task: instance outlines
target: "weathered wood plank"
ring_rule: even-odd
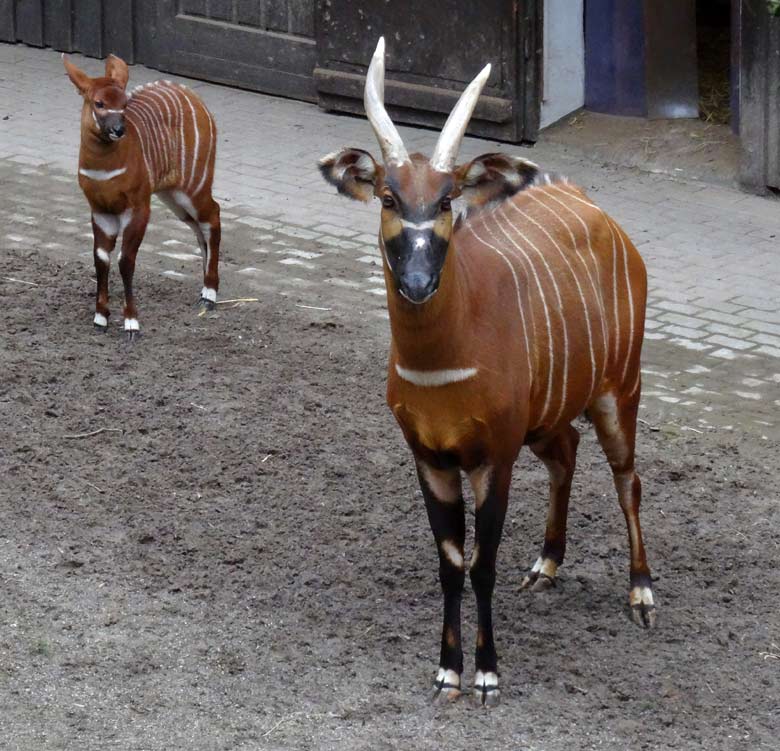
[[[33,46],[44,46],[43,23],[43,4],[42,0],[17,0],[16,5],[15,23],[17,40],[21,41]]]
[[[233,5],[232,0],[209,0],[208,11],[208,18],[230,22],[234,22]]]
[[[766,192],[768,182],[767,159],[767,122],[766,111],[768,96],[768,15],[765,0],[742,0],[742,14],[740,26],[742,59],[740,81],[740,123],[741,155],[740,181],[746,189],[761,193]]]
[[[103,0],[73,0],[73,48],[89,56],[98,57],[104,57],[103,38]]]
[[[315,4],[314,0],[288,0],[289,30],[290,33],[306,37],[313,38],[315,33]]]
[[[71,0],[44,0],[44,41],[46,45],[61,51],[72,51],[72,7]]]
[[[264,21],[266,29],[282,32],[287,32],[289,25],[288,3],[287,0],[262,0],[265,7],[264,14]]]
[[[135,56],[133,37],[133,4],[129,2],[112,2],[112,0],[103,0],[103,45],[106,55],[113,53],[124,59],[128,63],[134,62]]]
[[[0,0],[0,41],[15,42],[17,38],[15,26],[15,0]]]

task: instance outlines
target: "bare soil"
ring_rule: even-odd
[[[642,426],[638,451],[645,492],[642,518],[660,606],[657,630],[643,633],[627,616],[627,539],[607,467],[585,423],[571,511],[569,554],[557,589],[538,596],[519,591],[520,578],[539,552],[546,508],[546,472],[525,453],[518,463],[508,523],[499,557],[496,629],[503,683],[503,703],[494,711],[478,710],[467,697],[443,709],[426,703],[438,656],[440,603],[435,552],[407,449],[383,401],[387,338],[384,323],[344,313],[303,310],[278,295],[199,319],[191,305],[198,290],[140,270],[138,285],[145,337],[130,350],[122,346],[118,315],[105,336],[92,332],[93,289],[83,258],[66,263],[19,251],[3,252],[3,276],[33,280],[38,287],[0,280],[0,746],[5,749],[567,749],[777,749],[780,730],[780,522],[776,490],[780,476],[775,448],[749,435],[669,434]],[[469,593],[463,607],[467,642],[473,644],[475,612]]]

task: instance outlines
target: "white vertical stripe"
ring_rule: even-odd
[[[589,229],[587,225],[578,214],[551,194],[547,189],[526,191],[525,195],[547,211],[560,223],[569,235],[572,248],[585,271],[593,294],[591,302],[595,305],[598,324],[601,331],[603,352],[601,359],[597,382],[602,380],[609,361],[609,333],[607,324],[600,278],[596,280],[587,260],[580,251],[580,242],[569,224],[564,219],[562,215],[540,198],[540,196],[547,197],[564,208],[578,220],[583,228],[591,257],[596,261],[591,243]]]
[[[471,223],[465,223],[464,228],[468,229],[477,241],[489,248],[499,255],[505,262],[511,271],[515,286],[517,297],[517,301],[521,322],[527,359],[529,390],[533,385],[533,369],[531,361],[531,351],[524,311],[522,301],[520,286],[517,274],[512,263],[499,248],[488,242],[476,233]]]
[[[558,309],[562,328],[564,348],[562,376],[562,392],[558,410],[553,422],[557,423],[561,416],[565,405],[568,399],[568,380],[569,358],[568,329],[563,308],[563,302],[557,280],[541,250],[510,220],[502,206],[498,212],[510,226],[530,248],[536,252],[545,268],[552,283],[558,302]],[[551,326],[548,330],[550,337],[550,351],[553,351],[552,332]],[[499,223],[499,228],[503,229]]]
[[[547,414],[552,394],[552,387],[554,364],[554,354],[551,322],[546,298],[535,265],[531,262],[530,258],[520,245],[503,229],[497,219],[498,212],[494,211],[491,216],[485,218],[483,225],[487,229],[490,223],[495,225],[517,250],[512,254],[519,259],[518,251],[525,258],[526,264],[533,275],[542,305],[547,328],[548,354],[549,364],[547,390],[543,410],[539,422],[543,421]],[[535,333],[535,339],[539,335]]]
[[[160,131],[156,116],[155,108],[147,101],[136,97],[133,102],[145,125],[148,137],[148,140],[151,145],[150,154],[153,167],[154,183],[156,185],[162,175],[164,164],[164,155],[162,145],[160,142]]]
[[[197,114],[189,93],[183,90],[183,94],[189,106],[192,115],[193,129],[194,145],[192,151],[192,162],[190,168],[190,174],[185,187],[190,187],[194,178],[195,169],[197,161],[199,146],[199,132],[197,120]]]
[[[601,265],[595,255],[592,244],[590,230],[587,223],[568,205],[552,194],[552,190],[558,190],[570,198],[577,198],[574,194],[562,188],[558,184],[554,184],[547,190],[542,191],[542,194],[548,197],[571,214],[579,221],[585,234],[588,250],[593,261],[594,271],[588,268],[588,275],[602,311],[601,320],[603,341],[605,349],[604,359],[605,363],[604,370],[609,362],[610,347],[605,304],[600,273]],[[593,273],[598,274],[598,284],[594,280]],[[572,232],[572,242],[576,244],[576,240]],[[592,206],[592,204],[585,202],[588,206]]]
[[[556,239],[540,224],[531,216],[514,203],[509,204],[524,217],[526,221],[530,222],[542,232],[555,247],[569,270],[576,284],[585,318],[591,364],[591,379],[588,398],[589,402],[594,390],[596,383],[596,365],[591,326],[591,321],[590,312],[578,277],[572,265],[563,249]]]
[[[126,113],[126,120],[135,130],[142,156],[146,169],[149,182],[152,187],[153,183],[150,164],[148,158],[144,144],[144,138],[140,124],[140,119],[136,120],[134,114],[128,111]]]
[[[157,108],[163,107],[167,116],[167,120],[162,115],[162,110],[160,110],[160,114],[162,121],[162,128],[165,138],[165,156],[164,173],[169,174],[173,165],[171,162],[174,151],[171,136],[173,117],[172,112],[168,104],[167,98],[163,94],[160,86],[150,89],[146,92],[154,99],[157,104]]]
[[[621,240],[625,280],[628,297],[629,317],[628,350],[625,356],[621,380],[621,386],[624,383],[633,347],[634,339],[634,315],[633,294],[630,281],[628,266],[627,250],[625,240],[625,236],[619,228],[615,225],[615,230]],[[604,214],[605,218],[612,227],[614,222]]]
[[[620,323],[617,294],[617,248],[614,230],[611,224],[607,220],[607,225],[609,229],[612,240],[613,272],[613,308],[615,320],[615,345],[612,352],[614,363],[618,362],[620,339]],[[569,189],[559,186],[553,186],[570,198],[597,211],[605,217],[607,216],[598,206],[572,191],[577,190],[573,188]],[[580,218],[583,226],[587,227],[584,221]],[[592,250],[589,239],[589,248]]]
[[[204,110],[208,120],[209,126],[209,145],[205,161],[202,168],[202,174],[200,182],[191,195],[196,196],[202,189],[209,173],[211,157],[214,144],[214,126],[211,114],[204,105]]]
[[[175,125],[178,129],[179,135],[178,160],[180,164],[179,173],[179,186],[183,185],[185,166],[185,147],[184,116],[181,99],[182,95],[180,88],[171,83],[166,81],[166,86],[164,90],[169,94],[175,104],[177,116]]]

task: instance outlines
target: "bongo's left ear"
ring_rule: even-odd
[[[123,88],[126,87],[129,77],[128,65],[120,58],[112,54],[107,57],[106,64],[105,75]]]
[[[495,200],[506,198],[532,185],[540,173],[538,166],[532,162],[518,157],[509,156],[499,153],[491,153],[479,156],[470,162],[455,168],[455,176],[456,190],[462,194],[468,205],[480,206]]]

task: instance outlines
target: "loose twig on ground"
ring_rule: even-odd
[[[259,302],[259,298],[238,298],[234,299],[221,300],[216,302],[217,305],[223,305],[233,303],[240,303]]]
[[[100,434],[104,432],[116,432],[120,433],[124,430],[113,428],[99,428],[99,429],[92,431],[84,433],[72,434],[64,435],[63,438],[70,439],[77,439],[91,437]]]
[[[308,305],[302,304],[296,304],[296,307],[307,309],[325,311],[329,311],[332,309],[331,308],[315,306]]]
[[[28,285],[36,287],[40,286],[39,284],[11,277],[5,276],[1,278],[7,281]]]

